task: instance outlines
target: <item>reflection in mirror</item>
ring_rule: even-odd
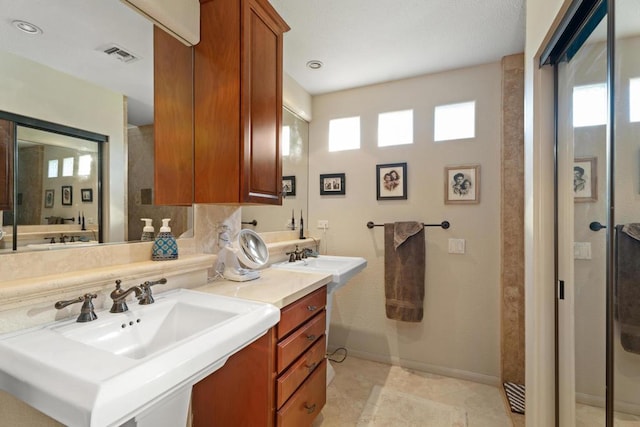
[[[287,109],[283,107],[282,152],[282,164],[283,186],[286,191],[282,206],[242,206],[242,220],[244,228],[249,228],[257,232],[292,230],[292,222],[295,222],[295,230],[299,230],[301,214],[305,221],[304,228],[308,230],[308,166],[309,144],[309,123]],[[247,224],[255,220],[257,225]]]
[[[180,220],[172,221],[175,236],[179,236],[191,220],[187,207],[174,208],[181,212],[168,213],[149,204],[148,190],[153,188],[153,180],[134,192],[126,184],[136,177],[128,176],[126,163],[134,164],[133,169],[153,172],[153,156],[148,156],[143,150],[131,149],[132,133],[144,128],[153,140],[153,24],[119,1],[73,0],[49,0],[45,2],[0,0],[0,8],[7,19],[0,23],[0,104],[0,110],[106,135],[109,139],[103,160],[104,173],[104,213],[102,225],[105,243],[140,239],[141,230],[136,229],[141,215],[154,218],[157,230],[161,217],[186,217],[183,227]],[[14,19],[28,21],[42,29],[40,34],[25,34],[11,24]],[[86,188],[73,186],[73,205],[82,204],[80,190]],[[126,199],[133,197],[132,204],[150,212],[131,211],[131,205]],[[54,188],[54,202],[59,200],[61,188]],[[113,45],[123,49],[111,55]],[[131,57],[123,55],[122,51],[131,52]],[[85,221],[90,218],[85,209]],[[27,194],[22,192],[23,203]]]
[[[18,226],[18,247],[26,246],[32,249],[45,248],[52,240],[61,245],[77,241],[98,243],[100,234],[98,219],[102,216],[99,211],[98,196],[99,155],[97,142],[62,135],[22,126],[17,126],[17,197],[15,222]],[[14,222],[3,221],[5,226]]]

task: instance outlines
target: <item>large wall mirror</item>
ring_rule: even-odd
[[[79,236],[94,243],[102,232],[104,242],[137,241],[141,234],[141,217],[152,217],[157,231],[161,218],[170,216],[174,233],[180,235],[190,227],[190,207],[155,207],[153,201],[153,24],[119,1],[79,0],[20,1],[0,0],[3,18],[0,28],[0,111],[105,136],[108,140],[102,160],[103,176],[89,174],[93,182],[78,174],[79,162],[97,161],[95,144],[18,126],[15,168],[19,173],[14,181],[14,210],[3,210],[1,225],[6,237],[0,241],[0,254],[11,250],[14,224],[18,224],[18,250],[32,250],[49,237]],[[46,178],[50,159],[52,167],[57,159],[59,178]],[[65,164],[70,168],[71,157],[74,161],[72,177],[62,175]],[[100,201],[98,188],[104,188],[104,196]]]
[[[284,197],[282,206],[246,206],[242,208],[242,217],[243,227],[252,229],[257,232],[292,230],[295,223],[295,230],[299,231],[301,216],[306,222],[303,228],[308,229],[308,167],[309,145],[309,123],[298,116],[285,107],[283,111],[282,148],[282,168]]]

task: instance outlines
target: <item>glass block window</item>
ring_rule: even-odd
[[[58,176],[58,165],[59,163],[57,159],[53,159],[48,161],[48,175],[47,173],[48,178],[57,178]]]
[[[640,122],[640,78],[630,78],[629,97],[629,118],[630,122]]]
[[[434,113],[434,141],[442,141],[473,138],[475,137],[475,101],[437,106],[436,105]]]
[[[592,85],[578,86],[573,88],[573,127],[583,127],[588,126],[603,125],[607,123],[607,88],[605,83],[601,83]]]
[[[78,158],[78,176],[88,176],[91,174],[92,156],[90,155],[80,155]]]
[[[360,148],[360,116],[344,118],[330,120],[329,125],[329,151],[331,152],[358,149]]]
[[[413,144],[413,110],[404,110],[402,111],[389,112],[379,114],[378,119],[378,147]]]
[[[63,163],[62,176],[65,177],[73,176],[74,166],[74,159],[73,157],[63,158]]]

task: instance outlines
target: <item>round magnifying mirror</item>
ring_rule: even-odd
[[[234,244],[238,248],[237,255],[240,262],[247,267],[256,269],[265,265],[269,259],[269,254],[268,249],[263,239],[255,232],[249,229],[241,229]]]

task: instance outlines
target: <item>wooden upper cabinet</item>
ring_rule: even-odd
[[[194,66],[194,203],[248,203],[281,204],[282,179],[280,145],[282,114],[282,65],[283,33],[290,29],[266,0],[217,0],[201,2],[201,42],[195,47]]]
[[[154,205],[191,205],[194,199],[193,190],[193,48],[188,47],[158,27],[154,27],[154,170]]]
[[[0,120],[0,210],[11,210],[13,207],[13,178],[14,136],[15,126],[13,122],[5,120]]]

